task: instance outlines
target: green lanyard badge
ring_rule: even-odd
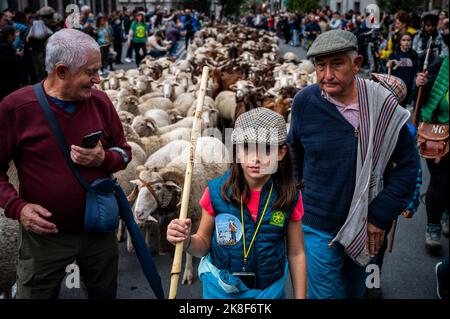
[[[246,266],[248,257],[252,247],[260,226],[265,214],[268,204],[270,200],[273,188],[273,182],[272,184],[269,193],[269,195],[266,201],[264,209],[258,222],[257,228],[256,229],[253,235],[250,245],[247,251],[246,242],[245,230],[244,221],[244,217],[243,200],[241,195],[241,218],[243,243],[244,251],[243,249],[244,261],[244,265],[242,270],[245,272],[246,270]]]

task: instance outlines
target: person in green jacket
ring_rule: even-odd
[[[132,23],[130,28],[128,40],[128,46],[130,46],[130,39],[132,39],[134,49],[136,58],[136,63],[138,67],[143,58],[147,55],[147,51],[146,47],[148,31],[148,26],[145,22],[145,14],[142,12],[138,12],[136,16],[136,20]]]
[[[430,175],[430,182],[426,194],[427,226],[425,240],[426,248],[431,252],[436,252],[440,251],[442,247],[440,241],[441,233],[447,237],[449,233],[449,198],[448,194],[449,190],[449,172],[450,156],[448,152],[440,161],[439,163],[435,163],[434,159],[428,159],[426,160]],[[448,54],[444,58],[437,56],[431,61],[427,72],[417,73],[416,82],[417,87],[423,86],[422,93],[422,97],[418,104],[421,106],[421,121],[428,123],[449,124],[449,61]],[[448,47],[449,39],[448,34],[444,37],[444,42]]]

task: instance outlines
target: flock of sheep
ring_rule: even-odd
[[[230,24],[206,28],[196,33],[185,59],[176,61],[166,57],[155,59],[147,56],[137,69],[113,71],[97,86],[108,95],[116,109],[132,151],[132,160],[126,169],[115,174],[132,205],[136,221],[145,232],[147,244],[151,246],[151,226],[158,223],[159,247],[152,247],[152,252],[173,253],[173,247],[164,239],[168,223],[178,215],[183,184],[191,131],[193,124],[202,68],[206,65],[211,69],[203,108],[201,127],[202,136],[198,138],[188,213],[193,221],[193,232],[195,232],[201,218],[201,210],[198,203],[209,180],[224,174],[229,165],[231,155],[225,145],[225,130],[233,126],[235,118],[242,113],[256,107],[267,107],[283,115],[289,127],[289,116],[292,99],[298,90],[316,81],[314,67],[308,60],[300,60],[292,51],[278,57],[278,38],[271,33]],[[12,266],[6,272],[5,267],[12,265],[17,257],[17,225],[6,220],[0,211],[0,290],[7,292],[15,280],[15,270]],[[191,284],[193,279],[192,257],[188,253],[182,283]],[[118,230],[118,240],[123,240],[125,233],[122,223]],[[134,249],[129,239],[126,247],[131,253]]]

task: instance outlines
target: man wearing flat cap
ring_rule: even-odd
[[[363,298],[365,289],[366,266],[371,263],[383,243],[388,226],[406,207],[413,194],[417,174],[418,156],[406,124],[410,114],[398,104],[396,97],[379,83],[357,77],[363,59],[357,52],[357,39],[351,32],[340,30],[333,30],[321,34],[313,43],[307,54],[315,63],[318,83],[304,88],[295,96],[292,109],[292,120],[288,138],[292,153],[297,182],[303,181],[303,195],[305,214],[303,220],[303,229],[307,258],[308,298]]]

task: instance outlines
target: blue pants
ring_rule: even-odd
[[[292,38],[293,46],[297,46],[299,45],[298,40],[299,42],[298,30],[294,29],[292,31]]]
[[[167,53],[165,51],[161,51],[152,49],[149,54],[150,56],[154,58],[158,58],[163,56]]]
[[[177,42],[173,44],[170,48],[168,52],[169,56],[175,56],[177,52],[179,46],[178,42]]]
[[[327,246],[335,236],[333,233],[322,231],[303,225],[303,232],[305,244],[307,265],[307,298],[312,299],[346,299],[363,298],[365,293],[365,285],[366,275],[365,268],[360,266],[355,263],[346,255],[342,246],[336,242],[331,248]]]

